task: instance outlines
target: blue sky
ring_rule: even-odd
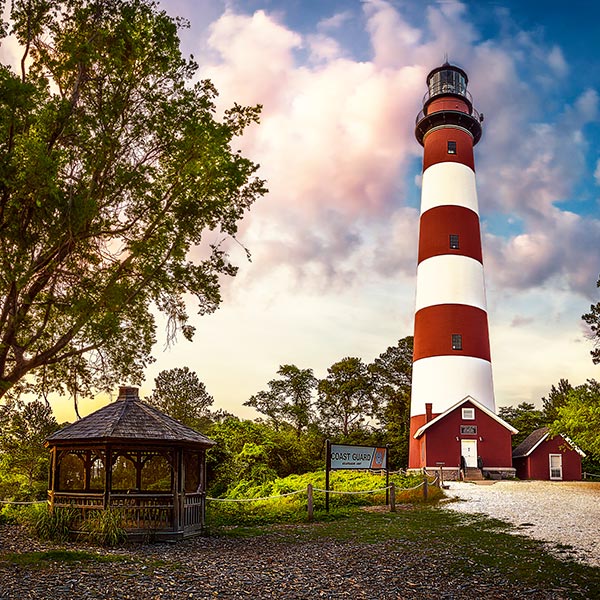
[[[427,73],[447,57],[467,71],[476,108],[485,114],[483,138],[476,148],[477,179],[482,228],[496,401],[499,406],[539,401],[561,377],[576,385],[599,374],[589,355],[591,345],[580,317],[599,296],[595,285],[600,273],[600,76],[597,25],[600,9],[595,2],[515,1],[442,2],[402,1],[260,1],[178,0],[160,3],[170,13],[188,18],[191,27],[181,33],[184,52],[193,54],[200,66],[200,76],[211,78],[220,92],[219,109],[238,103],[264,105],[262,123],[249,131],[239,143],[243,153],[259,163],[271,193],[255,205],[240,227],[239,239],[252,252],[252,263],[234,242],[230,254],[241,270],[235,279],[224,281],[224,305],[213,315],[193,318],[197,331],[194,343],[181,340],[171,349],[158,342],[155,363],[148,369],[141,395],[152,392],[154,377],[163,369],[184,365],[197,372],[215,398],[215,406],[245,417],[255,416],[243,403],[274,377],[280,364],[293,363],[325,377],[328,366],[348,355],[370,361],[412,331],[414,304],[421,148],[413,137],[414,119],[420,109]],[[96,407],[98,401],[81,405],[83,414]],[[73,418],[63,400],[61,418]]]

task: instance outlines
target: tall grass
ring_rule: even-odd
[[[259,484],[249,481],[242,480],[222,498],[208,501],[207,520],[210,526],[263,524],[277,522],[297,522],[307,519],[307,484],[312,484],[314,490],[313,499],[316,518],[327,519],[346,514],[349,509],[353,507],[386,504],[386,476],[364,471],[335,471],[330,474],[330,483],[329,488],[332,492],[329,499],[330,515],[325,514],[326,499],[325,488],[325,472],[321,471],[299,475],[292,475],[285,478]],[[390,475],[390,483],[394,483],[396,490],[396,502],[401,503],[423,503],[423,488],[411,489],[422,483],[422,476]],[[439,488],[429,487],[428,502],[435,502],[443,495]],[[285,495],[293,492],[299,492],[293,495]],[[249,499],[256,499],[250,502],[244,501]]]

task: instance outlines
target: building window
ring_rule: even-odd
[[[447,144],[447,153],[450,154],[456,154],[457,152],[457,148],[456,141],[448,141]]]
[[[475,425],[461,425],[460,427],[460,431],[461,435],[477,435],[477,426]],[[469,410],[473,411],[475,409],[463,409],[463,411],[465,410],[469,411]]]
[[[463,349],[462,344],[462,335],[460,334],[452,334],[452,350],[461,350]]]
[[[473,408],[462,408],[462,419],[465,420],[474,420],[475,418],[475,409]]]
[[[449,237],[449,245],[450,249],[459,249],[459,235],[457,234],[450,234]]]

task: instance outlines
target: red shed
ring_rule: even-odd
[[[437,415],[431,412],[431,405],[427,405],[422,423],[413,418],[413,426],[415,430],[411,432],[410,469],[438,469],[443,466],[445,478],[454,478],[454,474],[459,475],[462,467],[463,473],[473,478],[480,478],[484,476],[498,478],[515,476],[512,461],[511,436],[518,431],[499,417],[488,408],[470,396],[467,396],[444,412]]]
[[[567,438],[560,435],[550,438],[548,428],[544,427],[534,431],[520,444],[513,450],[513,463],[518,478],[523,479],[551,480],[560,481],[576,481],[581,480],[582,476],[581,458],[586,456],[583,452]]]

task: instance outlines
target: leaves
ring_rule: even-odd
[[[188,321],[186,295],[195,296],[199,313],[211,313],[220,305],[219,277],[236,275],[221,244],[208,243],[206,233],[213,231],[225,238],[236,234],[238,223],[253,202],[265,192],[264,182],[254,176],[258,166],[231,149],[232,140],[258,119],[260,108],[235,105],[220,121],[215,118],[215,88],[209,81],[191,82],[198,66],[180,56],[177,21],[146,0],[17,1],[12,4],[12,29],[28,57],[20,77],[0,66],[0,373],[0,396],[8,391],[69,392],[75,396],[113,387],[118,380],[140,381],[155,339],[154,305],[168,317],[170,341],[180,332],[189,340],[194,332]]]

